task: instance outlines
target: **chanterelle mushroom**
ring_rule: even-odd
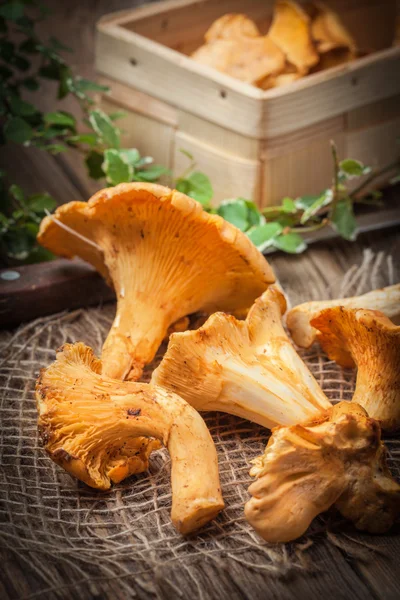
[[[400,510],[400,487],[391,476],[386,464],[385,456],[386,452],[380,437],[380,429],[378,423],[369,417],[360,406],[347,402],[341,402],[313,421],[304,424],[274,429],[264,454],[256,459],[250,474],[258,478],[248,489],[252,497],[245,506],[245,516],[261,537],[270,542],[288,542],[302,535],[316,516],[334,506],[359,529],[374,533],[382,533],[390,528]]]
[[[114,285],[117,298],[117,311],[113,325],[104,345],[102,355],[103,373],[116,378],[138,378],[144,365],[152,360],[170,325],[185,315],[201,310],[208,312],[248,308],[256,297],[275,279],[267,262],[245,234],[218,216],[206,213],[196,201],[174,190],[154,184],[132,183],[105,189],[97,193],[87,202],[72,202],[58,208],[54,215],[43,220],[38,237],[40,244],[57,254],[70,258],[76,255],[89,262]],[[77,237],[59,226],[69,227],[87,240]]]
[[[80,342],[72,345],[67,344],[58,352],[56,361],[41,373],[35,390],[39,414],[39,429],[46,449],[52,459],[71,474],[92,487],[103,490],[109,489],[112,481],[119,481],[131,473],[135,462],[147,463],[147,456],[142,454],[137,439],[141,436],[152,436],[163,442],[168,448],[171,458],[172,509],[171,516],[173,523],[181,533],[186,534],[200,527],[213,518],[224,506],[220,489],[216,450],[206,425],[198,413],[178,396],[160,388],[144,384],[114,380],[101,374],[101,362],[94,357],[92,350]]]
[[[378,420],[384,430],[395,430],[400,428],[400,326],[396,326],[384,315],[377,311],[339,307],[324,310],[311,320],[311,325],[320,331],[317,336],[322,347],[329,357],[343,367],[358,367],[356,386],[353,401],[363,406],[370,416]]]
[[[383,313],[388,317],[396,322],[400,317],[400,284],[398,284],[375,290],[360,296],[323,301],[314,301],[306,302],[297,306],[288,312],[287,317],[287,326],[294,341],[298,346],[306,348],[310,347],[316,339],[316,330],[310,324],[311,319],[323,310],[329,308],[337,306],[344,306],[350,308],[360,308],[377,310]]]
[[[160,365],[153,373],[152,382],[177,393],[198,410],[217,410],[240,416],[270,428],[278,424],[285,425],[301,422],[330,407],[330,403],[305,365],[294,349],[282,326],[281,317],[287,307],[283,295],[274,287],[270,287],[256,302],[249,312],[246,321],[239,321],[232,316],[221,313],[214,313],[199,330],[172,334],[167,351]]]

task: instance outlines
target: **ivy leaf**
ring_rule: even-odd
[[[15,47],[14,43],[3,38],[3,39],[0,40],[0,56],[3,60],[7,62],[11,61],[11,60],[14,55]]]
[[[286,234],[281,234],[274,238],[273,242],[273,246],[278,249],[291,254],[298,254],[304,251],[307,247],[307,245],[301,236],[296,233],[290,232]]]
[[[55,112],[51,112],[44,115],[44,119],[45,123],[52,125],[61,126],[71,129],[75,129],[76,122],[74,117],[70,114],[65,112],[57,111]]]
[[[121,154],[123,155],[127,162],[133,166],[137,165],[140,159],[140,155],[139,151],[135,148],[131,148],[133,149],[127,149],[121,150]]]
[[[61,42],[56,38],[52,36],[51,36],[49,40],[49,46],[50,44],[52,50],[56,52],[64,51],[69,52],[73,52],[72,48],[71,48],[67,46]]]
[[[351,199],[348,197],[339,201],[333,208],[331,216],[331,222],[334,229],[345,239],[350,241],[354,241],[356,237],[356,231],[357,225],[353,210],[353,205]]]
[[[30,37],[22,42],[19,46],[19,51],[29,54],[37,54],[38,52],[37,43],[34,38]]]
[[[54,155],[64,152],[68,150],[68,147],[62,144],[58,143],[53,143],[55,144],[49,144],[42,147],[42,149],[47,151]]]
[[[40,86],[38,80],[33,77],[28,77],[21,81],[23,86],[27,89],[31,91],[36,91]]]
[[[295,213],[297,210],[296,204],[295,204],[294,200],[288,197],[284,197],[282,201],[282,208],[285,213]]]
[[[367,174],[371,171],[370,167],[364,166],[362,162],[356,160],[350,159],[345,159],[339,163],[340,173],[346,177],[346,178],[350,179],[354,177],[359,177]]]
[[[24,56],[17,54],[15,54],[10,61],[11,64],[16,68],[21,71],[26,71],[30,68],[31,64],[29,60],[27,60]]]
[[[25,120],[18,116],[8,119],[4,126],[4,133],[7,140],[22,144],[33,138],[34,132],[32,128]]]
[[[273,245],[273,242],[277,235],[281,234],[282,228],[279,224],[275,222],[265,223],[256,227],[251,228],[246,234],[256,247],[262,252],[267,248]]]
[[[59,81],[62,73],[62,66],[57,62],[53,61],[48,64],[43,66],[39,70],[39,75],[47,79]]]
[[[113,112],[108,115],[111,121],[115,121],[120,119],[126,117],[128,113],[124,111],[116,111],[114,112]]]
[[[162,175],[170,173],[169,169],[161,165],[152,165],[145,170],[137,171],[134,175],[134,180],[141,181],[153,182],[158,180]]]
[[[67,138],[66,140],[68,143],[75,144],[86,144],[92,147],[96,145],[97,143],[97,135],[94,133],[84,133],[86,134],[81,134],[72,136]]]
[[[91,125],[93,129],[99,136],[103,143],[109,147],[118,149],[120,146],[120,135],[119,131],[113,124],[109,117],[102,111],[97,109],[90,112],[89,116],[89,120]]]
[[[248,209],[246,203],[243,199],[231,199],[223,201],[218,207],[217,210],[217,214],[218,214],[227,221],[235,226],[242,231],[246,231],[249,227],[248,216]]]
[[[104,160],[103,154],[96,151],[92,150],[87,156],[85,160],[86,165],[88,169],[89,175],[91,178],[97,180],[106,177],[102,167]]]
[[[16,21],[24,16],[24,6],[23,2],[17,1],[13,1],[11,2],[7,2],[0,6],[0,16],[4,17],[4,18],[9,20]]]
[[[25,197],[22,189],[18,185],[14,184],[12,185],[11,185],[9,189],[9,193],[14,197],[17,202],[24,206],[25,202]]]
[[[257,226],[265,223],[266,221],[264,216],[260,212],[254,202],[247,200],[245,200],[246,205],[248,210],[247,216],[249,227]]]
[[[95,91],[100,91],[107,92],[111,89],[108,86],[99,84],[90,80],[79,77],[74,78],[74,88],[76,92]]]
[[[332,200],[333,194],[331,189],[328,189],[323,192],[323,194],[318,198],[306,209],[301,217],[300,222],[302,224],[304,224],[313,216],[323,207],[329,204]]]
[[[31,195],[28,199],[28,204],[30,209],[36,213],[44,213],[46,210],[50,212],[56,208],[57,204],[50,194],[46,193],[37,194]]]
[[[12,95],[9,99],[9,103],[11,111],[14,115],[21,116],[29,116],[33,115],[38,112],[36,108],[31,104],[24,101],[17,95]]]
[[[195,171],[189,175],[186,179],[177,181],[179,186],[182,180],[186,183],[181,187],[184,187],[186,191],[184,193],[193,198],[202,204],[203,206],[208,204],[211,199],[213,195],[213,191],[211,183],[208,177],[203,173]]]
[[[296,208],[301,210],[305,210],[308,208],[315,202],[320,198],[320,195],[305,195],[295,199],[295,204]],[[324,193],[327,191],[326,189]]]
[[[154,159],[152,157],[148,156],[143,156],[145,157],[141,157],[135,164],[135,165],[137,169],[143,166],[152,164],[154,161]]]
[[[113,185],[125,182],[131,182],[133,175],[133,168],[119,151],[115,149],[109,149],[104,151],[104,158],[103,169],[106,175],[107,182]]]

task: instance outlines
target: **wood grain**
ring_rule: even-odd
[[[387,536],[368,536],[349,530],[348,535],[357,541],[348,545],[354,549],[367,542],[379,551],[370,550],[368,557],[359,558],[357,553],[335,546],[321,534],[306,553],[312,572],[291,574],[280,578],[267,571],[238,567],[229,555],[216,560],[206,559],[196,569],[196,577],[204,591],[203,600],[345,600],[397,600],[400,577],[400,539],[398,530]],[[301,256],[273,255],[270,260],[283,287],[288,290],[292,302],[296,303],[305,298],[317,298],[342,277],[344,272],[354,264],[360,264],[364,249],[391,254],[398,261],[400,254],[399,231],[393,228],[383,232],[374,232],[361,235],[354,244],[339,240],[318,243]],[[16,180],[33,192],[49,190],[61,203],[76,198],[86,198],[90,191],[89,182],[81,166],[81,158],[70,155],[62,160],[19,147],[7,146],[1,157]],[[100,15],[115,10],[130,8],[139,3],[131,0],[92,0],[85,2],[71,0],[67,3],[47,0],[53,14],[48,22],[42,24],[42,30],[57,36],[65,43],[75,47],[74,61],[77,71],[93,77],[93,58],[94,24]],[[42,583],[38,574],[27,569],[25,558],[2,550],[0,596],[6,600],[15,600],[34,596],[41,588]],[[100,592],[92,591],[93,600],[124,600],[118,582],[104,583]],[[158,600],[176,598],[176,591],[160,580]],[[66,591],[51,597],[42,594],[38,596],[49,600],[58,599],[79,600],[79,594]],[[40,101],[43,108],[53,108],[54,101],[49,92],[52,86],[44,88]],[[137,598],[146,600],[150,597],[143,589],[137,588]],[[68,110],[77,110],[69,100],[62,106]],[[253,550],[245,554],[249,564],[253,562]],[[182,592],[184,596],[185,571],[182,575]],[[68,583],[68,572],[64,578]]]

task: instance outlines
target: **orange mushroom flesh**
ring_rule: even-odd
[[[178,396],[159,388],[145,384],[117,381],[101,374],[102,364],[94,356],[92,350],[80,342],[72,345],[67,344],[58,352],[56,361],[41,373],[36,386],[36,396],[39,415],[39,430],[46,450],[53,460],[71,474],[92,487],[102,490],[110,489],[111,482],[117,482],[133,473],[141,471],[147,467],[148,456],[161,440],[167,447],[171,457],[172,506],[171,517],[176,528],[183,534],[190,533],[215,517],[224,505],[221,494],[216,450],[206,425],[198,413]],[[149,440],[141,436],[150,436],[157,439]]]
[[[317,515],[335,506],[344,517],[352,521],[358,529],[374,533],[383,533],[389,529],[400,512],[400,487],[392,477],[386,464],[386,449],[381,440],[379,424],[368,416],[363,408],[352,402],[341,402],[315,420],[302,424],[274,429],[264,454],[256,459],[250,474],[258,479],[250,486],[249,491],[252,497],[245,505],[245,517],[262,538],[271,543],[288,542],[302,536]]]
[[[199,330],[172,334],[167,351],[159,367],[153,372],[152,382],[178,394],[199,411],[217,410],[240,416],[270,428],[278,424],[287,425],[303,421],[332,406],[314,378],[294,349],[283,328],[281,320],[286,307],[285,299],[277,288],[271,286],[256,302],[250,310],[245,321],[239,321],[232,316],[221,313],[213,314]]]
[[[268,36],[284,53],[288,62],[295,66],[300,74],[306,74],[319,60],[319,56],[314,47],[311,36],[310,21],[309,17],[302,7],[290,0],[277,0],[275,6],[272,24],[268,32]]]
[[[316,339],[317,333],[316,329],[312,327],[310,321],[323,310],[329,308],[333,308],[337,306],[343,306],[347,308],[360,308],[376,310],[380,311],[392,320],[400,324],[400,284],[396,284],[369,292],[363,295],[345,298],[336,299],[325,301],[312,301],[303,303],[295,307],[288,312],[286,319],[288,329],[294,342],[300,347],[307,348],[311,346]]]
[[[343,367],[350,367],[358,366],[356,386],[353,401],[363,406],[370,416],[379,421],[383,429],[387,431],[393,431],[400,428],[400,326],[396,326],[384,315],[377,311],[339,307],[324,310],[311,320],[311,325],[319,331],[317,337],[322,347],[329,357]]]
[[[273,272],[265,259],[244,234],[218,216],[206,213],[198,202],[174,190],[154,184],[130,183],[100,191],[87,202],[72,202],[58,208],[53,216],[46,217],[41,224],[38,240],[40,244],[56,254],[70,258],[78,256],[89,262],[114,286],[117,298],[117,310],[115,319],[102,351],[103,374],[120,379],[136,379],[140,377],[144,365],[151,362],[170,325],[188,314],[203,310],[210,313],[218,309],[232,311],[248,308],[256,297],[274,281]],[[77,237],[61,226],[66,226],[84,237]]]

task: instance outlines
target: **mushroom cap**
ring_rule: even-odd
[[[71,474],[95,489],[107,490],[112,483],[146,469],[150,452],[159,446],[159,439],[166,445],[171,457],[172,521],[181,533],[189,533],[213,518],[224,506],[220,488],[216,450],[207,427],[200,415],[177,395],[144,383],[122,382],[102,375],[101,362],[95,358],[91,349],[80,343],[64,345],[57,353],[56,361],[41,372],[36,388],[36,396],[39,415],[38,424],[45,449],[53,460]]]
[[[289,427],[274,428],[264,454],[256,459],[250,473],[258,479],[248,488],[252,498],[245,506],[245,516],[261,537],[270,542],[288,542],[304,534],[314,517],[334,506],[359,529],[375,533],[385,532],[391,527],[400,509],[400,487],[391,476],[386,464],[385,448],[380,437],[380,429],[377,422],[369,418],[363,408],[353,403],[341,402],[312,421]]]
[[[295,65],[299,72],[304,74],[319,61],[319,56],[312,43],[310,25],[310,18],[300,5],[290,0],[276,0],[272,24],[268,32],[268,36],[284,53],[289,63]]]
[[[395,322],[400,324],[400,284],[397,284],[372,291],[359,296],[322,301],[312,301],[303,303],[295,307],[289,311],[286,318],[289,331],[293,340],[298,346],[306,348],[310,347],[316,339],[317,331],[310,324],[311,319],[319,314],[322,310],[339,306],[377,310],[383,313]]]
[[[200,203],[177,191],[160,185],[147,183],[127,183],[98,191],[88,202],[71,202],[58,207],[54,215],[43,218],[38,236],[39,243],[56,254],[69,258],[78,256],[90,263],[103,275],[113,279],[112,270],[117,262],[121,243],[133,254],[150,261],[153,268],[147,288],[152,295],[161,286],[165,293],[167,285],[180,293],[176,301],[188,303],[190,313],[202,309],[212,311],[217,308],[229,311],[248,307],[267,286],[275,281],[275,276],[267,261],[245,234],[219,216],[205,212]],[[60,221],[101,247],[103,254],[58,226],[55,219]],[[173,268],[178,266],[180,278]],[[133,273],[135,277],[140,278],[141,273]],[[185,292],[191,297],[185,299]]]
[[[240,80],[253,84],[282,71],[285,65],[285,56],[281,49],[266,35],[265,37],[242,37],[233,39],[217,39],[202,46],[193,53],[192,58],[196,61],[216,69]]]
[[[281,319],[286,307],[285,296],[273,285],[258,299],[250,310],[245,321],[240,321],[231,315],[215,312],[199,330],[172,334],[167,351],[162,361],[152,375],[152,382],[177,393],[198,410],[218,410],[246,418],[269,428],[278,424],[292,424],[308,418],[312,415],[330,407],[330,403],[307,368],[294,349],[283,328]]]
[[[133,362],[137,361],[139,368],[151,360],[171,324],[185,315],[202,310],[209,312],[219,309],[230,311],[248,308],[256,297],[274,281],[274,275],[268,263],[244,233],[218,216],[206,213],[198,202],[174,190],[155,184],[131,183],[101,190],[86,203],[74,202],[59,207],[53,216],[46,217],[42,222],[38,236],[40,244],[55,253],[68,258],[78,256],[92,264],[114,286],[118,301],[117,316],[103,351],[103,370],[112,377],[122,378],[128,375]],[[89,243],[60,227],[61,223],[87,239]]]
[[[351,368],[357,365],[358,369],[356,387],[353,401],[362,405],[367,411],[370,416],[380,421],[382,428],[386,430],[394,430],[400,428],[400,326],[396,326],[384,314],[379,311],[341,307],[336,307],[323,310],[311,320],[311,325],[319,331],[317,337],[322,347],[329,357],[343,367]]]
[[[215,20],[204,35],[206,42],[211,42],[220,39],[236,39],[242,37],[259,37],[260,33],[255,23],[246,14],[232,13],[222,15],[219,19]]]
[[[318,12],[311,24],[311,32],[313,40],[317,43],[318,52],[323,53],[329,52],[336,49],[348,49],[354,59],[357,48],[355,41],[342,22],[338,14],[320,2],[315,2]]]

